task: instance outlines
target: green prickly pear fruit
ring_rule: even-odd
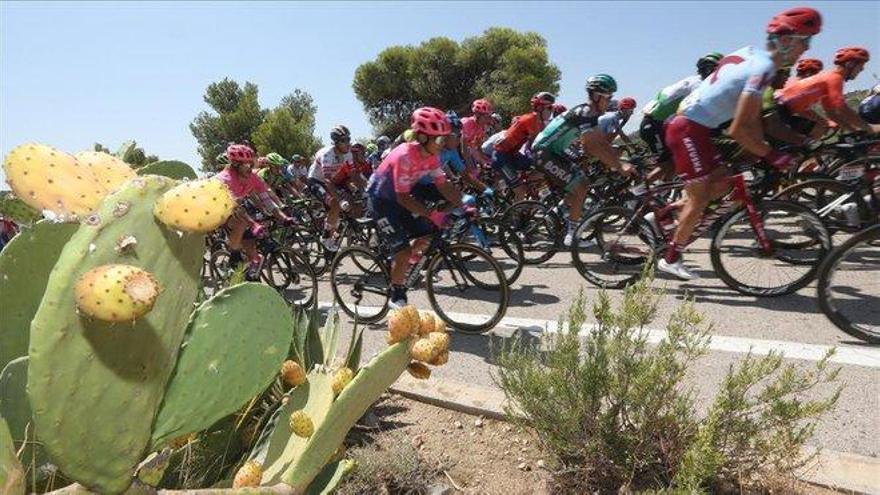
[[[427,363],[435,359],[440,352],[440,350],[435,343],[430,338],[422,337],[414,342],[410,351],[412,358],[418,361]]]
[[[181,183],[163,194],[156,203],[154,210],[155,216],[168,227],[184,232],[197,233],[204,233],[212,231],[224,224],[234,211],[236,204],[227,186],[222,182],[216,179],[208,179]]]
[[[414,361],[407,366],[407,370],[410,375],[417,379],[422,379],[422,380],[430,378],[431,372],[430,368],[424,364],[420,362]]]
[[[233,488],[256,487],[260,485],[262,474],[262,468],[261,464],[255,461],[247,461],[236,473],[233,482]]]
[[[305,438],[311,437],[314,432],[314,426],[310,417],[302,410],[299,410],[292,413],[289,419],[289,425],[294,434],[300,437]]]
[[[84,151],[74,155],[78,162],[90,170],[92,175],[106,192],[112,192],[116,190],[123,184],[132,178],[136,175],[129,165],[120,159],[107,153],[94,151]]]
[[[352,370],[348,368],[341,368],[334,373],[332,384],[332,388],[335,395],[337,395],[350,383],[354,376],[354,374]]]
[[[38,144],[24,144],[13,149],[6,157],[3,164],[8,183],[18,198],[37,210],[48,210],[63,217],[84,216],[96,209],[106,194],[106,190],[99,184],[89,168],[78,162],[74,156],[49,146]]]
[[[89,316],[106,322],[131,322],[149,312],[160,292],[159,284],[149,272],[130,265],[113,264],[96,267],[82,275],[76,283],[75,292],[78,310]]]
[[[287,360],[282,364],[281,375],[284,382],[291,387],[296,387],[302,384],[306,381],[306,374],[302,367],[296,362],[292,360]]]

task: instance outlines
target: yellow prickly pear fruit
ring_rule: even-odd
[[[261,464],[255,461],[247,461],[236,473],[233,482],[233,488],[256,487],[260,485],[263,470]]]
[[[281,371],[281,375],[284,382],[291,387],[297,387],[306,381],[306,374],[302,367],[296,362],[291,360],[287,360],[282,364]]]
[[[412,328],[409,316],[401,310],[394,310],[390,313],[388,321],[388,327],[389,333],[387,338],[388,344],[394,344],[405,340],[410,337]]]
[[[160,287],[157,281],[149,272],[130,265],[113,264],[96,267],[80,276],[75,286],[75,295],[78,308],[81,312],[91,317],[108,322],[129,322],[135,320],[150,311],[160,292]]]
[[[338,395],[344,388],[346,386],[350,383],[354,376],[354,374],[352,370],[346,367],[340,369],[335,372],[333,378],[332,383],[332,387],[334,394]]]
[[[168,227],[185,232],[196,233],[206,233],[214,230],[225,223],[234,211],[236,204],[227,186],[222,182],[216,179],[207,179],[181,183],[163,194],[157,202],[154,208],[154,215]]]
[[[423,337],[414,342],[410,351],[412,358],[418,361],[425,362],[429,362],[435,358],[440,351],[432,340]]]
[[[114,191],[130,179],[136,177],[135,171],[126,163],[120,159],[107,153],[92,151],[85,151],[76,154],[76,158],[79,164],[88,168],[99,185],[108,192]]]
[[[412,305],[408,305],[400,309],[400,312],[402,312],[407,322],[408,327],[412,336],[418,334],[420,325],[420,319],[418,310]]]
[[[449,351],[442,351],[432,360],[428,364],[436,366],[440,366],[444,365],[448,362],[449,358]]]
[[[427,338],[432,341],[437,348],[439,352],[443,352],[448,350],[449,346],[450,338],[448,333],[432,332],[428,334]]]
[[[419,379],[428,379],[431,374],[431,370],[423,363],[413,361],[407,366],[407,370],[414,378]]]
[[[426,312],[421,312],[420,317],[419,334],[423,336],[427,335],[429,333],[434,331],[435,327],[435,318],[433,314]]]
[[[303,438],[309,438],[314,432],[314,428],[312,420],[304,411],[298,410],[291,414],[289,421],[290,427],[294,434]]]
[[[447,331],[447,327],[445,322],[439,318],[435,318],[435,327],[433,331],[433,332],[442,333],[446,333]]]
[[[18,198],[30,206],[39,210],[49,210],[58,215],[66,217],[85,216],[95,210],[106,194],[106,190],[98,184],[88,167],[79,163],[74,156],[49,146],[37,144],[24,144],[13,149],[6,157],[3,165],[8,183]]]

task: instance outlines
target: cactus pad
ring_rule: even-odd
[[[193,169],[187,164],[183,162],[174,160],[164,160],[147,164],[137,170],[137,175],[159,175],[179,180],[193,180],[197,179],[197,175]]]
[[[81,275],[75,286],[75,294],[78,310],[87,316],[108,322],[128,322],[133,321],[150,311],[161,289],[157,281],[149,272],[130,265],[112,264],[97,267]]]
[[[186,340],[183,345],[175,372],[168,384],[164,400],[155,422],[152,445],[158,446],[176,437],[205,429],[223,417],[236,411],[250,399],[265,390],[275,377],[291,345],[293,320],[284,299],[268,286],[254,283],[246,283],[224,289],[200,305],[191,318]]]
[[[79,226],[71,223],[55,223],[47,221],[42,221],[30,228],[22,230],[0,253],[0,299],[2,306],[0,313],[0,369],[13,359],[27,354],[31,322],[43,296],[51,270],[55,265],[64,246]]]
[[[136,175],[129,165],[121,159],[107,153],[95,151],[86,151],[75,154],[75,157],[80,164],[85,166],[91,171],[92,175],[97,181],[108,193],[116,190],[124,183],[132,178]]]
[[[188,319],[197,295],[200,269],[204,250],[204,236],[184,235],[169,231],[152,217],[155,200],[174,185],[174,181],[159,176],[146,176],[132,179],[119,191],[107,197],[95,215],[89,217],[68,242],[49,278],[45,294],[31,326],[28,380],[28,393],[40,439],[53,460],[66,475],[101,493],[120,493],[130,485],[135,466],[143,459],[150,438],[152,421],[161,403],[167,381],[173,371]],[[73,286],[80,276],[93,268],[108,264],[126,264],[149,270],[164,287],[150,313],[132,323],[110,324],[77,315]],[[118,240],[125,237],[136,239],[136,244],[123,251],[117,251]]]
[[[74,156],[46,145],[34,144],[24,144],[13,149],[4,159],[4,168],[8,183],[17,196],[28,205],[40,211],[48,210],[65,217],[86,215],[96,209],[106,194],[106,190],[98,184],[90,169],[77,161]]]
[[[30,225],[42,218],[40,212],[29,206],[9,191],[2,191],[0,194],[0,216],[8,219],[18,224],[25,225]]]
[[[25,492],[25,481],[24,472],[16,454],[10,434],[5,421],[0,416],[0,493],[11,495],[23,495]]]
[[[202,180],[181,183],[163,195],[155,205],[155,214],[158,219],[170,228],[185,232],[203,233],[212,231],[225,223],[232,213],[236,204],[227,186],[219,180],[213,179]]]

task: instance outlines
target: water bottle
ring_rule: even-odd
[[[477,242],[481,248],[486,249],[489,247],[488,239],[482,229],[481,229],[475,225],[471,225],[469,230],[471,234]]]

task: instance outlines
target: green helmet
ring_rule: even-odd
[[[704,77],[713,72],[724,55],[722,53],[713,51],[705,55],[698,60],[696,65],[698,70],[698,73],[704,76]]]
[[[614,78],[607,74],[598,74],[588,78],[586,85],[586,89],[588,92],[592,91],[596,91],[604,93],[613,93],[617,91],[617,84]]]
[[[371,142],[366,145],[366,150],[369,155],[378,151],[378,146],[374,143]]]
[[[287,161],[279,154],[274,152],[266,155],[267,160],[271,165],[278,166],[286,165]]]
[[[216,158],[215,157],[215,162],[219,165],[225,166],[229,164],[229,161],[227,156],[225,152],[218,154]]]

